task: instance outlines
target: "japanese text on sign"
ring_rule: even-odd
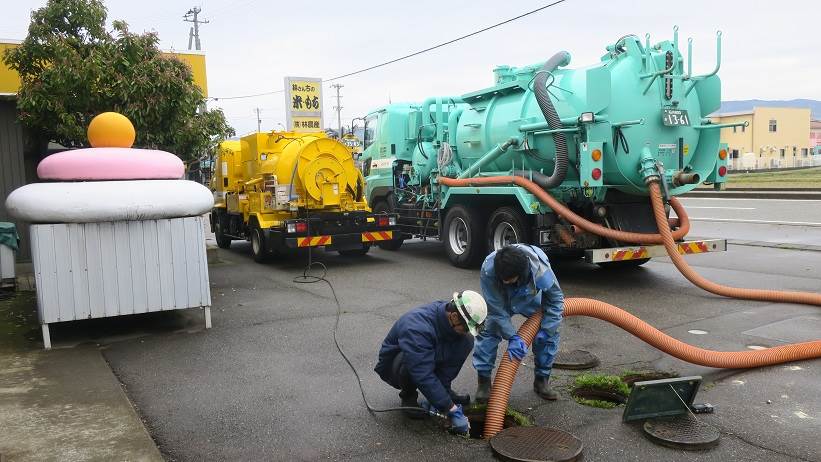
[[[301,132],[322,131],[322,111],[321,78],[285,77],[286,97],[286,117],[289,130]]]

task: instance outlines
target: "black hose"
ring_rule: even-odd
[[[548,75],[560,66],[568,65],[570,58],[569,52],[563,51],[552,56],[536,74],[534,81],[534,93],[538,104],[551,130],[558,130],[564,128],[560,118],[549,96],[546,85]],[[514,171],[513,175],[531,178],[545,190],[551,189],[561,185],[565,178],[568,166],[568,152],[566,136],[563,132],[552,132],[555,146],[555,161],[553,174],[548,177],[540,173],[530,172]]]

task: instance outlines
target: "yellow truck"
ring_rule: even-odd
[[[392,239],[396,226],[396,214],[372,213],[364,197],[364,178],[355,165],[349,148],[339,141],[329,138],[323,133],[272,132],[250,133],[237,141],[230,140],[219,143],[214,162],[214,172],[211,183],[215,204],[211,214],[211,227],[220,248],[228,248],[233,240],[250,240],[254,259],[260,263],[273,255],[286,253],[290,249],[317,247],[338,251],[342,255],[365,255],[373,243]]]

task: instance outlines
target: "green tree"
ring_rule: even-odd
[[[158,47],[159,39],[155,33],[136,34],[129,32],[125,21],[113,21],[111,32],[105,28],[107,11],[101,0],[49,0],[48,4],[32,13],[27,37],[19,47],[7,50],[4,58],[8,65],[19,72],[22,82],[17,102],[20,119],[25,126],[43,137],[69,147],[87,147],[86,128],[93,116],[106,111],[117,111],[129,117],[137,132],[136,146],[167,150],[188,161],[205,153],[218,141],[234,135],[221,110],[203,111],[205,98],[201,90],[194,84],[191,69],[178,59],[162,54]]]

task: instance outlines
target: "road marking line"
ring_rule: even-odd
[[[821,200],[817,199],[777,199],[755,198],[733,198],[729,197],[725,198],[709,198],[687,197],[680,197],[679,195],[678,199],[687,201],[692,200],[715,201],[759,201],[782,202],[821,202]]]
[[[734,210],[756,210],[756,208],[752,207],[731,207],[711,206],[688,206],[687,209],[711,209]]]
[[[695,218],[691,216],[690,220],[694,221],[721,222],[734,222],[741,223],[764,224],[782,225],[793,226],[798,226],[821,227],[821,223],[815,222],[803,222],[781,221],[759,220],[731,219],[718,218],[700,217]]]

